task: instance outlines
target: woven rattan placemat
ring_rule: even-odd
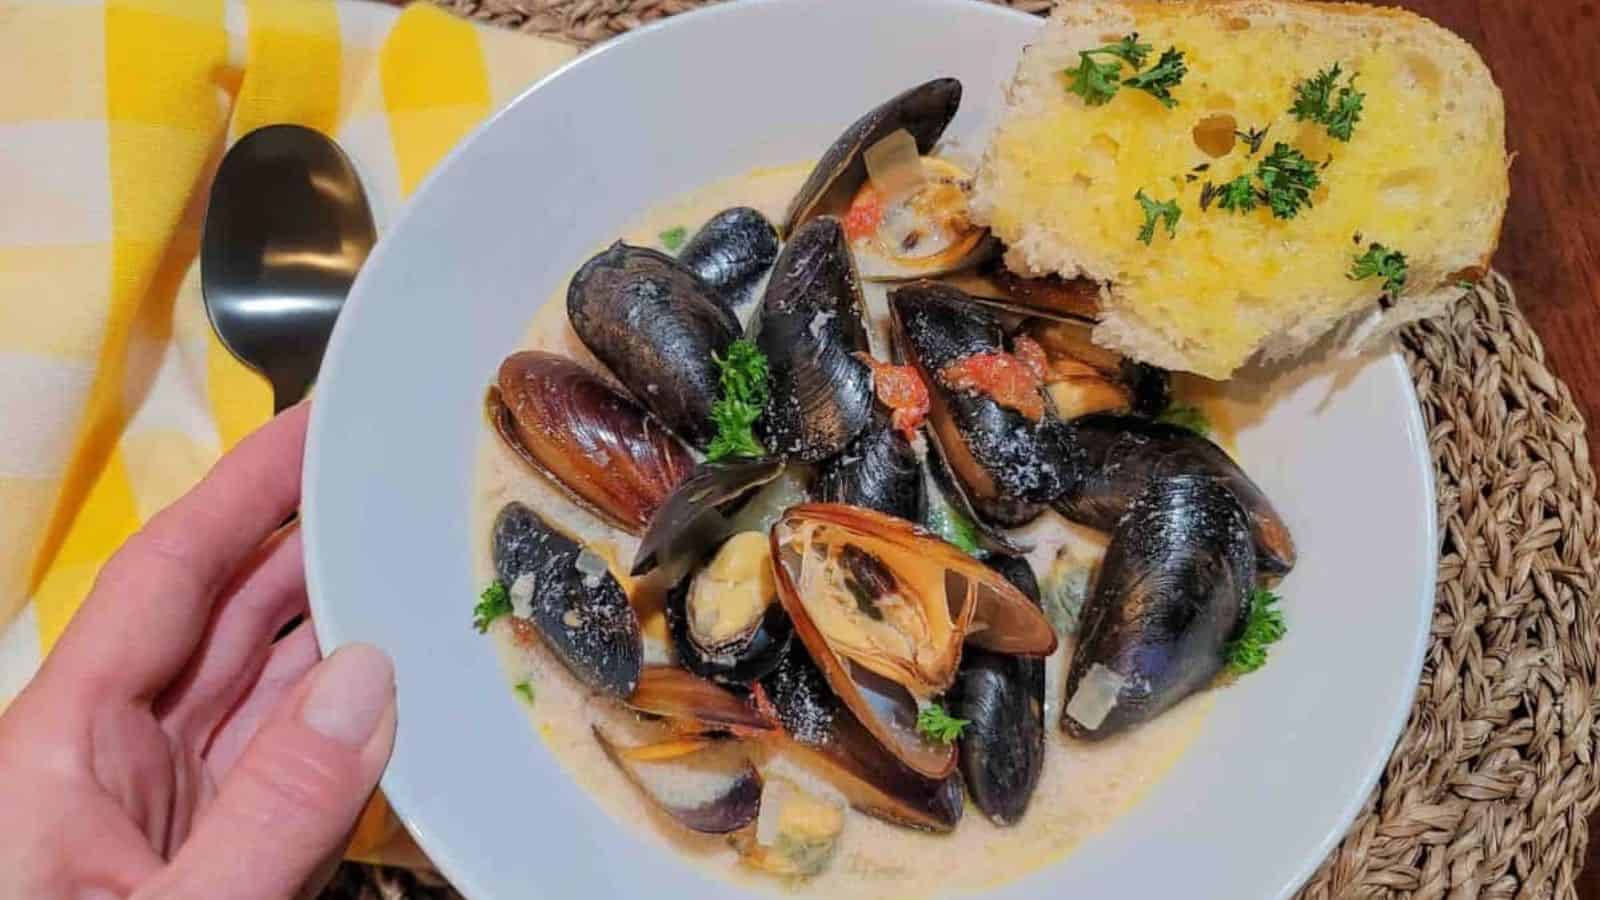
[[[1571,898],[1587,840],[1586,818],[1597,800],[1596,699],[1600,614],[1594,604],[1600,525],[1583,421],[1567,388],[1545,365],[1543,350],[1504,279],[1494,275],[1445,318],[1412,326],[1401,337],[1427,425],[1436,469],[1441,543],[1437,599],[1430,644],[1409,721],[1379,784],[1341,845],[1321,866],[1300,895],[1308,900],[1352,897]],[[702,0],[437,0],[466,16],[590,44],[654,19],[702,5]],[[397,898],[452,895],[406,875],[346,867],[335,886],[339,897]],[[1038,13],[1049,9],[1051,0],[1014,0],[1007,5]]]

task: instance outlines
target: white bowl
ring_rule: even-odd
[[[396,662],[400,709],[398,743],[382,786],[408,827],[447,876],[469,897],[641,897],[710,900],[740,893],[676,856],[661,842],[609,818],[558,768],[507,691],[491,646],[468,625],[476,592],[469,516],[484,387],[543,301],[584,257],[651,205],[695,186],[761,166],[812,159],[860,112],[907,86],[941,74],[961,77],[967,93],[952,132],[974,147],[999,107],[1000,87],[1039,20],[968,0],[774,0],[714,6],[609,43],[546,79],[481,128],[440,166],[367,261],[338,325],[324,365],[307,453],[303,515],[312,606],[322,647],[367,640],[386,649]],[[1431,469],[1413,388],[1397,353],[1370,359],[1313,365],[1262,390],[1265,408],[1238,436],[1243,463],[1285,514],[1300,546],[1300,563],[1282,587],[1289,632],[1265,669],[1222,692],[1197,743],[1135,810],[1063,860],[994,892],[993,896],[1272,898],[1290,894],[1334,845],[1371,789],[1404,721],[1420,668],[1432,603],[1436,547]]]

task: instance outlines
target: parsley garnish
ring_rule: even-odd
[[[1157,418],[1158,422],[1174,425],[1188,429],[1204,437],[1209,437],[1211,428],[1208,418],[1202,410],[1194,406],[1174,406],[1169,406]]]
[[[531,683],[527,681],[523,681],[513,685],[513,691],[523,698],[524,701],[530,705],[534,703],[535,695]]]
[[[1249,147],[1249,155],[1253,156],[1260,151],[1261,146],[1267,134],[1269,128],[1250,128],[1244,132],[1235,131],[1235,136],[1244,141]]]
[[[1246,623],[1239,638],[1229,643],[1225,650],[1228,671],[1234,675],[1243,675],[1260,669],[1267,661],[1268,647],[1285,636],[1287,630],[1281,611],[1275,607],[1280,599],[1275,593],[1258,587],[1250,595]]]
[[[717,431],[707,450],[707,461],[715,462],[730,457],[761,457],[767,452],[754,435],[753,426],[762,413],[768,398],[768,364],[765,356],[751,341],[739,339],[729,346],[726,356],[712,355],[720,371],[721,397],[712,404],[711,417]]]
[[[919,712],[916,723],[918,731],[923,735],[936,742],[948,744],[958,739],[965,728],[971,723],[967,720],[953,717],[940,705],[935,703],[922,708]]]
[[[474,609],[473,625],[479,633],[484,633],[493,621],[512,612],[512,605],[507,587],[497,580],[492,582],[482,591],[479,602]]]
[[[687,236],[686,228],[682,226],[677,226],[662,232],[658,236],[662,244],[668,251],[675,252],[681,247]]]
[[[1258,203],[1259,197],[1248,175],[1242,175],[1232,181],[1217,187],[1216,194],[1219,206],[1223,209],[1236,212],[1248,212],[1254,209]]]
[[[1292,219],[1299,213],[1301,207],[1312,207],[1310,192],[1321,184],[1315,163],[1311,162],[1299,151],[1282,142],[1276,142],[1272,151],[1258,166],[1257,176],[1262,188],[1260,199],[1270,207],[1275,218]]]
[[[1075,69],[1070,71],[1071,79],[1067,90],[1080,96],[1090,107],[1106,104],[1116,93],[1119,88],[1117,80],[1121,70],[1121,63],[1116,61],[1096,62],[1089,54],[1097,52],[1106,52],[1104,47],[1100,51],[1080,51],[1080,65]]]
[[[1147,197],[1141,188],[1135,195],[1143,210],[1145,221],[1138,234],[1138,239],[1147,245],[1152,243],[1158,221],[1164,224],[1169,238],[1175,237],[1175,230],[1182,213],[1175,199],[1163,202],[1157,202]]]
[[[1334,95],[1334,89],[1342,72],[1337,62],[1329,69],[1319,71],[1317,75],[1296,85],[1296,98],[1289,111],[1298,121],[1314,121],[1324,125],[1329,135],[1347,143],[1351,138],[1355,124],[1359,121],[1365,94],[1354,89],[1355,73]]]
[[[1384,245],[1375,242],[1370,244],[1366,253],[1355,257],[1352,268],[1347,277],[1353,280],[1363,280],[1370,277],[1382,277],[1385,292],[1391,295],[1397,294],[1404,288],[1407,278],[1407,262],[1404,254],[1400,251],[1388,249]]]
[[[1161,56],[1158,62],[1148,70],[1140,72],[1125,80],[1123,84],[1149,93],[1169,109],[1178,106],[1177,100],[1171,96],[1170,89],[1180,84],[1187,71],[1183,52],[1170,46]]]

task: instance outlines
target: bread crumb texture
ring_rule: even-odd
[[[1406,12],[1354,5],[1272,2],[1069,2],[1026,50],[1008,92],[1008,112],[994,133],[978,175],[974,211],[1008,246],[1007,264],[1025,274],[1084,276],[1111,284],[1095,340],[1156,364],[1223,379],[1263,348],[1303,346],[1348,316],[1376,304],[1382,279],[1350,280],[1353,260],[1373,241],[1407,254],[1410,275],[1399,302],[1434,300],[1440,287],[1485,264],[1496,242],[1508,188],[1502,100],[1486,67],[1471,46],[1432,22]],[[1124,87],[1105,105],[1091,106],[1066,88],[1079,52],[1114,42],[1131,31],[1152,48],[1147,67],[1170,45],[1184,52],[1188,73],[1172,93],[1179,104],[1170,110],[1146,92]],[[1199,205],[1204,186],[1252,174],[1277,141],[1288,144],[1322,167],[1312,206],[1290,220],[1276,219],[1264,205],[1244,214]],[[1338,141],[1318,122],[1298,122],[1290,113],[1298,83],[1337,63],[1366,98],[1350,142]],[[1135,196],[1141,190],[1153,200],[1175,199],[1183,212],[1173,237],[1160,227],[1149,245],[1138,240],[1145,214]],[[1258,154],[1232,133],[1269,129]]]

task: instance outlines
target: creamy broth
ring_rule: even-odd
[[[1063,858],[1084,839],[1116,821],[1168,772],[1200,733],[1213,699],[1206,691],[1129,734],[1092,745],[1068,740],[1057,727],[1070,635],[1047,664],[1046,755],[1040,780],[1022,822],[1008,828],[995,827],[970,801],[954,833],[939,835],[917,832],[850,811],[833,861],[822,875],[794,883],[745,867],[724,837],[694,834],[655,810],[642,820],[638,810],[651,807],[603,754],[590,729],[596,722],[624,732],[643,728],[609,702],[599,702],[534,641],[502,619],[490,628],[510,686],[527,681],[535,697],[527,712],[538,734],[563,767],[623,828],[643,828],[718,875],[785,893],[832,898],[920,897],[989,887],[1021,876]],[[530,470],[486,431],[480,449],[474,503],[480,580],[492,580],[489,531],[496,512],[508,501],[522,501],[607,557],[640,614],[648,662],[668,661],[661,584],[622,576],[638,540],[604,525]],[[776,222],[809,166],[758,171],[695,191],[646,214],[620,235],[630,243],[660,247],[660,233],[682,226],[690,233],[713,214],[734,204],[756,207]],[[1048,512],[1016,535],[1034,549],[1028,558],[1042,579],[1059,549],[1068,545],[1077,558],[1091,561],[1103,550],[1104,538]],[[538,311],[520,347],[557,352],[603,371],[567,324],[563,283]],[[842,800],[838,792],[796,760],[762,746],[754,753],[764,773],[785,775],[816,792]],[[886,295],[882,286],[866,286],[875,351],[886,358]],[[1200,401],[1210,415],[1226,420],[1225,403],[1209,396]]]

